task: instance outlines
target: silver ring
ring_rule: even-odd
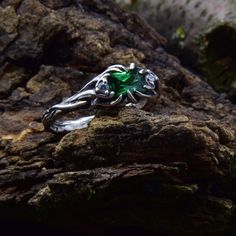
[[[85,128],[94,117],[94,115],[88,115],[75,120],[60,121],[61,118],[67,113],[77,110],[102,107],[127,106],[133,106],[141,108],[146,102],[148,98],[154,97],[159,94],[159,79],[152,71],[138,67],[132,62],[128,68],[122,65],[113,65],[87,83],[81,90],[74,95],[53,106],[46,111],[41,119],[46,130],[57,133],[71,131],[77,129]]]

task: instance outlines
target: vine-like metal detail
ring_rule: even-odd
[[[105,71],[94,78],[89,82],[79,91],[74,95],[53,106],[46,111],[43,116],[42,121],[46,129],[53,132],[65,132],[86,127],[90,121],[95,117],[93,115],[82,117],[76,120],[68,121],[58,121],[65,114],[72,111],[94,107],[132,106],[140,106],[140,104],[144,104],[147,98],[153,97],[157,95],[159,90],[159,79],[152,71],[138,67],[132,62],[128,68],[122,65],[113,65],[107,68]]]

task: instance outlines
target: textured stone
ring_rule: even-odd
[[[16,14],[14,9],[11,7],[9,6],[5,8],[1,8],[0,6],[0,52],[2,52],[9,44],[9,43],[15,39],[18,33],[17,31],[18,21],[19,23],[19,18]]]
[[[8,219],[38,221],[61,228],[78,232],[99,234],[111,227],[131,226],[171,235],[208,235],[225,234],[235,231],[235,203],[236,199],[235,184],[236,165],[235,160],[235,133],[236,127],[235,106],[222,95],[217,93],[207,84],[181,66],[178,59],[168,54],[163,48],[167,41],[136,15],[124,12],[111,0],[71,1],[2,0],[0,4],[4,11],[17,12],[17,36],[10,42],[1,55],[0,74],[1,72],[0,125],[0,220]],[[77,91],[94,76],[100,73],[111,64],[120,63],[128,66],[130,62],[148,68],[159,76],[161,83],[161,96],[152,100],[141,110],[130,108],[96,110],[96,117],[87,129],[77,130],[64,135],[57,135],[46,132],[41,124],[41,117],[44,111]],[[67,116],[74,117],[81,115],[84,111],[76,111]]]
[[[29,76],[24,68],[18,66],[7,64],[5,64],[2,68],[2,72],[0,72],[0,97],[3,98],[10,94],[12,90],[17,87],[24,83],[28,78]]]

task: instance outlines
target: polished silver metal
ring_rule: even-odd
[[[88,125],[95,116],[90,114],[86,116],[80,118],[76,120],[66,121],[59,121],[64,115],[70,112],[78,110],[101,107],[128,106],[132,106],[140,108],[144,106],[147,99],[158,95],[158,91],[159,85],[158,81],[159,79],[152,71],[138,67],[132,62],[128,68],[122,65],[113,65],[107,68],[105,71],[94,78],[89,82],[79,91],[74,95],[64,100],[60,103],[53,106],[46,111],[43,116],[42,119],[45,129],[55,133],[66,132],[87,127]],[[145,92],[133,88],[132,93],[129,89],[126,94],[121,94],[118,96],[115,95],[115,91],[112,91],[109,85],[108,79],[111,73],[118,72],[127,72],[136,69],[141,76],[143,76],[143,87]]]

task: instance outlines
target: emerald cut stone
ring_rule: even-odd
[[[129,90],[132,94],[135,90],[141,91],[139,92],[145,92],[145,90],[142,86],[146,83],[145,82],[144,76],[138,73],[138,69],[131,69],[133,70],[129,70],[126,72],[112,72],[110,76],[108,78],[108,82],[110,89],[111,90],[115,92],[115,96],[117,97],[120,95],[125,95]]]

